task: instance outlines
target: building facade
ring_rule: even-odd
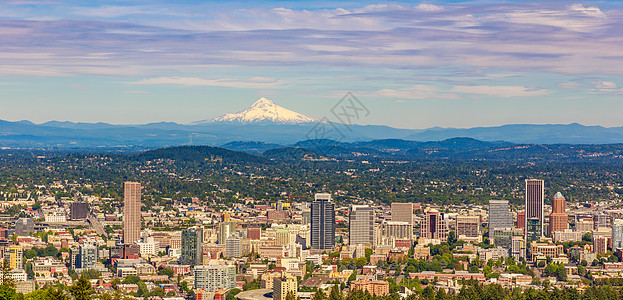
[[[231,289],[235,288],[235,266],[231,265],[202,265],[194,267],[194,285],[195,289],[203,289],[208,292],[214,292],[219,289]]]
[[[458,237],[463,236],[468,237],[475,238],[480,236],[480,216],[456,216],[456,226],[455,224],[456,231],[456,236]]]
[[[549,234],[550,238],[554,236],[554,232],[565,231],[568,227],[568,216],[565,211],[565,199],[561,193],[557,192],[552,201],[552,212],[550,215]]]
[[[349,216],[349,242],[351,246],[362,245],[368,245],[372,246],[374,242],[374,219],[375,217],[374,210],[370,207],[366,205],[352,205]]]
[[[194,266],[203,264],[203,228],[190,228],[182,231],[182,244],[180,260],[180,264]]]
[[[421,225],[420,238],[434,239],[438,239],[442,241],[447,241],[448,229],[447,225],[440,212],[436,209],[432,209],[427,212],[423,221]]]
[[[544,198],[544,181],[536,179],[527,179],[525,182],[525,214],[526,222],[525,220],[527,242],[538,241],[543,236],[544,216],[543,212]]]
[[[513,228],[513,221],[512,216],[509,210],[509,202],[506,200],[489,200],[489,238],[492,238],[494,233],[495,229],[506,228]]]
[[[334,205],[331,201],[331,195],[325,193],[315,194],[315,199],[312,204],[311,215],[311,247],[314,249],[332,249],[335,244],[335,209]]]
[[[141,184],[137,182],[125,182],[124,187],[124,198],[123,231],[123,239],[124,243],[129,244],[134,242],[140,239],[141,223]]]
[[[86,202],[72,202],[70,208],[70,219],[73,220],[86,219],[87,217],[89,212],[88,205]]]
[[[612,228],[612,248],[614,252],[618,249],[623,249],[623,219],[615,219]]]
[[[413,225],[413,203],[391,203],[391,221],[398,222],[406,222]]]
[[[297,292],[298,288],[297,283],[297,278],[291,275],[283,274],[282,276],[273,279],[273,300],[285,300],[288,294],[291,293],[296,300],[297,296]]]

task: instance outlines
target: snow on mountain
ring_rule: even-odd
[[[291,124],[295,124],[315,122],[317,120],[287,109],[277,105],[271,100],[264,98],[260,98],[250,107],[238,113],[230,113],[220,116],[208,121],[199,121],[192,124],[215,123],[219,122],[234,123],[241,123],[245,124],[254,123],[270,123]]]

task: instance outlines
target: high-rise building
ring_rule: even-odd
[[[552,214],[551,212],[550,217],[549,234],[553,238],[554,232],[561,231],[568,229],[568,216],[565,212],[565,199],[561,193],[557,192],[552,201]]]
[[[509,202],[506,200],[490,200],[489,203],[489,238],[492,238],[494,233],[496,229],[505,228],[513,228],[513,221],[512,216],[509,210]]]
[[[527,179],[525,182],[525,206],[526,230],[527,242],[536,241],[540,239],[543,235],[544,217],[543,211],[544,201],[544,181],[536,179]]]
[[[463,236],[473,238],[480,236],[480,216],[456,216],[456,237]]]
[[[78,263],[78,268],[85,269],[95,269],[97,264],[98,258],[98,249],[96,245],[86,243],[79,246],[79,258],[77,259]]]
[[[29,218],[19,218],[15,223],[15,234],[19,236],[26,236],[33,232],[34,232],[34,222]]]
[[[297,278],[291,275],[287,274],[282,274],[282,276],[277,278],[273,278],[273,300],[285,300],[289,293],[292,293],[293,299],[297,299],[297,289],[298,291],[297,282]]]
[[[302,224],[306,225],[311,223],[311,211],[309,210],[304,210],[302,213],[302,219],[301,224]]]
[[[278,246],[285,246],[291,243],[291,237],[292,235],[289,229],[283,228],[281,228],[276,230],[275,235],[275,245]]]
[[[236,232],[236,222],[229,221],[227,222],[221,222],[219,225],[219,229],[217,237],[217,242],[220,244],[225,244],[227,238]]]
[[[525,215],[525,211],[522,211],[517,214],[517,228],[520,228],[525,230],[525,220],[526,222]]]
[[[8,259],[9,264],[11,269],[22,268],[23,264],[23,247],[20,245],[12,245],[7,249],[7,253],[4,255],[9,258]]]
[[[238,234],[234,234],[227,238],[225,245],[225,257],[233,258],[242,256],[241,255],[241,238]]]
[[[252,240],[260,240],[261,238],[261,227],[249,227],[247,231],[247,237]]]
[[[413,203],[391,203],[391,221],[398,222],[408,222],[409,224],[413,224]]]
[[[374,241],[374,220],[375,216],[373,208],[366,205],[352,205],[349,217],[349,242],[352,247],[360,244],[373,246]]]
[[[384,221],[379,227],[378,232],[378,237],[379,239],[376,245],[392,245],[394,240],[413,240],[413,226],[407,222]]]
[[[219,289],[231,289],[235,288],[235,265],[202,265],[194,267],[194,285],[195,289],[204,289],[208,292],[214,292]]]
[[[435,209],[430,209],[426,214],[421,226],[420,233],[420,238],[434,239],[438,239],[442,241],[447,241],[448,229],[447,225],[440,212]]]
[[[608,238],[606,237],[593,237],[593,247],[594,253],[599,254],[605,254],[607,250],[608,240]]]
[[[180,264],[194,266],[203,264],[203,228],[190,228],[182,231],[181,242],[182,244],[180,260]]]
[[[594,215],[593,214],[593,218],[594,230],[599,230],[599,228],[609,228],[610,226],[610,216],[605,214],[601,212]]]
[[[335,210],[334,205],[331,201],[331,195],[326,193],[320,193],[315,195],[315,199],[312,203],[311,214],[311,247],[314,249],[332,249],[335,244]]]
[[[612,228],[612,248],[614,252],[618,249],[623,249],[623,219],[615,219]]]
[[[141,223],[141,184],[137,182],[125,182],[124,187],[124,199],[123,232],[123,240],[125,244],[130,244],[140,239]]]
[[[88,215],[89,210],[88,209],[88,203],[84,202],[72,202],[70,206],[70,219],[73,220],[86,219]]]
[[[512,239],[512,246],[511,253],[513,257],[514,257],[516,262],[519,262],[521,258],[526,258],[526,244],[524,238],[520,236],[513,236]]]

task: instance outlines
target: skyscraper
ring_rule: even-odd
[[[314,249],[333,249],[335,242],[335,214],[334,205],[331,201],[331,195],[326,193],[320,193],[315,195],[315,199],[312,203],[311,214],[311,247]]]
[[[233,289],[235,286],[235,278],[236,270],[234,265],[203,265],[194,267],[194,285],[195,289],[204,289],[208,292],[213,292],[219,289]]]
[[[123,228],[123,239],[124,243],[129,244],[134,242],[140,239],[141,223],[141,215],[140,211],[141,207],[141,185],[137,182],[125,182],[124,187],[124,205]]]
[[[527,242],[536,241],[540,239],[543,235],[544,216],[543,214],[544,192],[544,181],[536,179],[527,179],[525,182],[525,206],[526,230]]]
[[[88,209],[88,204],[85,202],[72,202],[70,208],[70,220],[86,219],[88,215],[89,210]]]
[[[193,266],[203,264],[203,228],[190,228],[182,231],[181,242],[182,246],[181,251],[181,255],[179,260],[181,264]]]
[[[565,199],[561,193],[557,192],[552,201],[552,212],[550,215],[549,236],[552,237],[554,232],[567,230],[568,226],[568,216],[565,212]]]
[[[617,249],[623,249],[623,219],[615,219],[612,228],[612,247],[614,253]]]
[[[409,224],[413,224],[413,203],[391,203],[391,221],[398,222],[408,222]]]
[[[455,224],[456,231],[456,237],[463,236],[471,238],[475,238],[480,236],[480,217],[476,216],[456,216],[456,226]]]
[[[489,200],[489,238],[492,238],[496,229],[502,229],[513,228],[513,221],[512,216],[509,210],[509,202],[506,200]]]
[[[440,212],[435,209],[430,209],[426,214],[421,226],[420,238],[437,239],[443,241],[447,241],[448,230],[447,225]]]
[[[352,205],[349,217],[349,241],[351,246],[355,246],[360,244],[373,246],[374,241],[374,216],[375,218],[374,210],[370,207],[366,205]]]

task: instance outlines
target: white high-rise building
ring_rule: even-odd
[[[349,217],[349,242],[352,247],[360,244],[373,246],[374,241],[374,219],[375,217],[374,210],[370,207],[366,205],[352,205]]]

